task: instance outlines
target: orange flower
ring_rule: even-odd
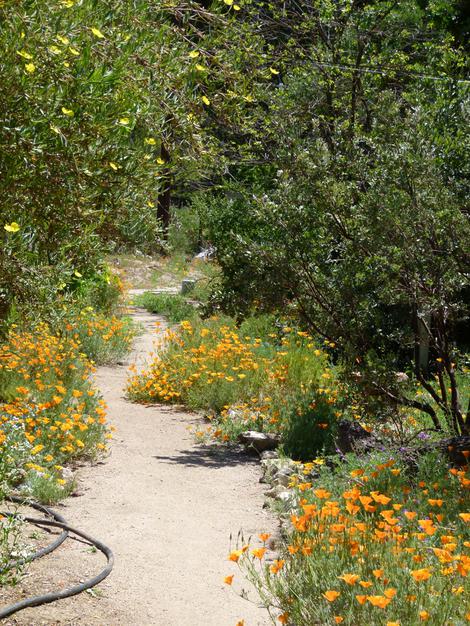
[[[367,596],[365,595],[355,595],[356,598],[359,603],[359,604],[364,605],[367,600]]]
[[[259,535],[259,539],[264,543],[271,537],[271,534],[267,533],[263,533]]]
[[[460,513],[459,516],[465,523],[470,523],[470,513]]]
[[[350,474],[353,477],[357,477],[363,475],[365,471],[364,469],[358,469],[351,471]]]
[[[344,574],[340,576],[337,578],[341,579],[349,585],[353,585],[359,580],[359,576],[355,574]]]
[[[398,621],[390,621],[386,623],[386,626],[400,626],[400,622]]]
[[[239,559],[242,554],[242,551],[240,550],[236,550],[238,551],[232,551],[229,556],[229,560],[236,562],[238,562]]]
[[[274,574],[276,574],[281,570],[285,563],[285,561],[281,559],[282,560],[278,560],[276,559],[270,567],[270,571]]]
[[[382,569],[375,569],[374,568],[373,573],[376,578],[381,578],[383,576],[384,570]]]
[[[426,581],[430,578],[432,574],[430,569],[428,568],[424,568],[422,569],[414,570],[410,572],[412,576],[416,582]]]
[[[234,575],[229,575],[224,578],[224,583],[231,585],[233,581]]]
[[[427,621],[430,617],[430,612],[429,614],[426,610],[422,610],[420,611],[419,612],[419,616],[422,621]]]
[[[252,553],[254,557],[259,559],[260,560],[262,559],[266,551],[266,548],[260,548],[252,550]]]
[[[390,599],[384,596],[374,595],[376,596],[367,596],[367,600],[374,606],[380,608],[385,609],[391,601]]]
[[[335,623],[338,624],[342,623],[344,620],[345,619],[341,616],[334,616]]]
[[[346,508],[350,515],[355,515],[360,509],[361,508],[357,505],[354,505],[354,504],[348,501],[346,504]]]
[[[426,520],[418,520],[419,525],[423,528],[424,532],[428,535],[434,535],[437,530],[432,520],[424,519]]]
[[[317,489],[313,491],[314,495],[318,498],[321,499],[325,499],[329,498],[331,494],[330,492],[326,490],[321,488],[322,489]]]
[[[449,550],[438,548],[432,548],[432,549],[434,553],[438,558],[441,563],[449,563],[453,561],[453,557],[450,551]]]
[[[394,588],[388,588],[384,590],[384,594],[387,598],[392,599],[394,598],[397,592],[398,591]]]
[[[363,587],[364,588],[368,588],[372,586],[373,584],[372,582],[368,581],[359,581],[359,585]]]
[[[283,624],[287,624],[288,619],[289,615],[287,612],[282,613],[284,614],[279,615],[278,620],[279,622]]]
[[[392,499],[376,491],[374,491],[370,493],[375,502],[385,505]]]
[[[329,602],[333,602],[334,601],[340,596],[340,592],[333,590],[328,590],[322,594]]]
[[[410,520],[414,519],[417,515],[417,513],[415,512],[409,511],[405,511],[404,514],[406,518]]]

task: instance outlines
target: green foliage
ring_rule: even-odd
[[[63,484],[57,482],[57,478],[54,474],[38,472],[30,472],[25,483],[22,487],[24,494],[36,501],[46,505],[50,505],[55,504],[68,497],[74,491],[76,484],[74,480],[66,482]]]
[[[4,517],[0,520],[0,587],[17,584],[21,578],[25,566],[18,565],[25,547],[21,536],[22,524],[21,520],[12,516]]]
[[[107,317],[100,313],[96,313],[91,307],[87,307],[75,316],[70,316],[64,320],[60,330],[61,334],[78,342],[81,352],[96,365],[109,365],[115,363],[124,357],[130,350],[132,341],[139,330],[129,317]]]
[[[165,316],[171,323],[175,323],[196,318],[198,316],[196,308],[191,304],[187,302],[186,298],[180,295],[167,294],[163,293],[154,293],[149,291],[137,296],[134,301],[137,306],[142,306],[152,313]]]
[[[193,2],[180,7],[172,3],[140,0],[131,4],[121,0],[109,6],[90,0],[54,4],[41,0],[25,3],[4,2],[0,8],[2,56],[0,70],[5,86],[0,95],[0,115],[3,130],[0,142],[1,196],[0,221],[3,243],[0,247],[0,320],[6,317],[13,302],[52,305],[59,287],[76,271],[88,276],[96,270],[105,249],[133,245],[150,252],[162,248],[163,203],[176,186],[187,185],[225,168],[235,127],[238,133],[246,110],[253,105],[244,99],[254,72],[249,77],[250,55],[239,54],[247,32],[242,22],[236,30],[237,18],[229,7],[221,3],[210,11]],[[224,138],[214,132],[224,126]]]
[[[211,425],[207,434],[223,440],[234,439],[243,430],[252,429],[281,432],[288,450],[301,458],[315,456],[318,452],[331,446],[339,405],[334,371],[329,367],[327,354],[315,347],[308,334],[280,324],[278,328],[269,326],[273,318],[268,316],[259,318],[247,318],[238,328],[234,319],[226,317],[214,317],[204,320],[183,321],[178,328],[169,330],[163,338],[157,355],[147,370],[132,377],[128,385],[129,398],[139,402],[183,403],[192,409],[204,410],[211,417]]]
[[[168,246],[173,251],[183,252],[184,254],[192,256],[198,252],[203,245],[201,227],[201,222],[199,205],[194,200],[191,204],[180,208],[174,209],[173,216],[168,235]]]
[[[281,414],[282,421],[285,425],[283,436],[283,450],[291,458],[295,460],[308,461],[321,454],[331,454],[334,450],[334,439],[336,432],[337,419],[334,406],[328,402],[327,398],[317,392],[302,398],[300,403],[298,397],[296,404],[288,406]]]
[[[468,245],[470,227],[464,201],[469,164],[462,151],[468,149],[468,139],[464,137],[468,85],[464,79],[465,57],[444,28],[435,30],[437,13],[441,27],[457,13],[455,3],[424,8],[412,1],[395,5],[378,1],[371,4],[325,3],[314,10],[305,5],[286,8],[273,4],[271,11],[279,20],[279,30],[272,33],[283,88],[270,94],[269,106],[259,121],[265,132],[258,156],[276,165],[276,173],[266,172],[265,180],[241,178],[208,196],[206,227],[222,273],[219,291],[214,294],[213,305],[238,316],[255,306],[262,310],[289,310],[312,331],[335,343],[349,382],[360,388],[361,402],[371,415],[402,403],[428,414],[435,428],[461,433],[467,430],[464,406],[459,398],[457,371],[462,364],[456,340],[456,328],[468,315]],[[418,381],[425,392],[415,396],[415,386],[398,385],[399,372],[407,372],[413,382]]]

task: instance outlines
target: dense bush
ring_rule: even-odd
[[[138,296],[134,299],[134,303],[139,306],[142,306],[152,313],[165,316],[171,322],[181,322],[186,319],[191,319],[197,316],[196,308],[188,302],[184,296],[161,293],[146,292]]]
[[[206,227],[222,272],[222,285],[213,302],[233,314],[242,314],[254,306],[267,310],[290,308],[309,330],[335,342],[348,379],[360,392],[363,408],[372,415],[396,409],[399,404],[426,413],[430,426],[459,433],[467,431],[465,389],[459,388],[458,373],[464,363],[456,341],[458,325],[468,318],[468,245],[470,226],[465,201],[468,160],[464,155],[464,130],[468,85],[463,78],[464,55],[446,33],[445,20],[434,21],[433,8],[422,9],[415,1],[393,6],[384,1],[365,5],[339,1],[334,9],[329,2],[314,10],[306,5],[278,10],[279,21],[290,38],[285,48],[282,36],[276,40],[283,87],[271,96],[269,111],[258,121],[266,129],[262,153],[277,169],[275,176],[267,169],[265,181],[243,178],[212,194],[208,202]],[[403,371],[421,388],[417,396],[415,385],[403,384]],[[456,5],[449,2],[447,17],[458,14]],[[299,50],[300,59],[292,55],[292,48]]]
[[[0,5],[1,45],[0,73],[4,87],[0,95],[0,118],[3,130],[0,141],[0,220],[2,244],[0,248],[0,320],[6,317],[14,304],[29,302],[51,306],[61,285],[77,272],[87,276],[96,270],[106,248],[137,246],[145,251],[158,251],[163,246],[162,235],[168,226],[172,189],[224,169],[229,136],[216,137],[213,131],[224,123],[226,131],[244,119],[244,110],[251,105],[241,97],[247,91],[250,56],[233,53],[242,50],[243,28],[233,29],[232,11],[227,4],[216,5],[211,12],[196,3],[178,5],[145,0],[130,3],[120,0],[109,5],[90,1],[50,3],[42,0],[27,2],[7,2]],[[235,107],[232,94],[237,90],[240,96]]]

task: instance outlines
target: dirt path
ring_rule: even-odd
[[[24,611],[7,620],[7,624],[29,625],[134,626],[233,626],[243,618],[247,626],[260,626],[270,623],[266,611],[242,599],[223,583],[224,576],[235,571],[234,589],[240,591],[243,577],[227,559],[231,532],[235,539],[241,528],[246,536],[273,528],[274,522],[262,508],[263,499],[257,462],[242,454],[214,451],[195,445],[187,427],[198,423],[194,416],[163,407],[146,407],[130,403],[123,398],[128,367],[99,368],[97,379],[108,406],[108,420],[117,427],[111,455],[102,465],[80,469],[80,497],[70,498],[60,510],[71,525],[82,529],[103,541],[113,549],[116,560],[115,570],[93,595],[85,594],[50,605]],[[104,560],[77,541],[69,544],[32,566],[20,589],[26,595],[69,585],[98,572]],[[136,317],[146,328],[129,360],[142,363],[152,348],[156,318],[137,310]]]

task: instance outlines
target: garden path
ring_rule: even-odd
[[[79,497],[71,498],[58,508],[70,524],[100,539],[113,549],[116,561],[114,572],[96,590],[53,604],[21,612],[7,621],[10,625],[114,626],[234,626],[244,618],[246,626],[261,626],[270,623],[266,611],[240,597],[243,576],[238,573],[235,564],[227,561],[231,533],[235,542],[240,528],[246,537],[274,527],[274,521],[262,507],[263,499],[257,462],[244,454],[215,450],[196,445],[188,429],[200,421],[196,416],[167,407],[132,404],[123,397],[127,376],[127,366],[132,362],[142,365],[151,352],[155,336],[155,317],[137,308],[133,317],[145,327],[145,333],[136,340],[134,352],[124,365],[112,367],[99,367],[97,381],[107,403],[109,420],[116,428],[109,458],[96,466],[83,466],[79,472]],[[72,541],[47,557],[32,565],[18,592],[28,596],[74,583],[98,572],[103,561],[100,554],[92,554],[86,545]],[[232,589],[223,583],[224,575],[236,573]]]

